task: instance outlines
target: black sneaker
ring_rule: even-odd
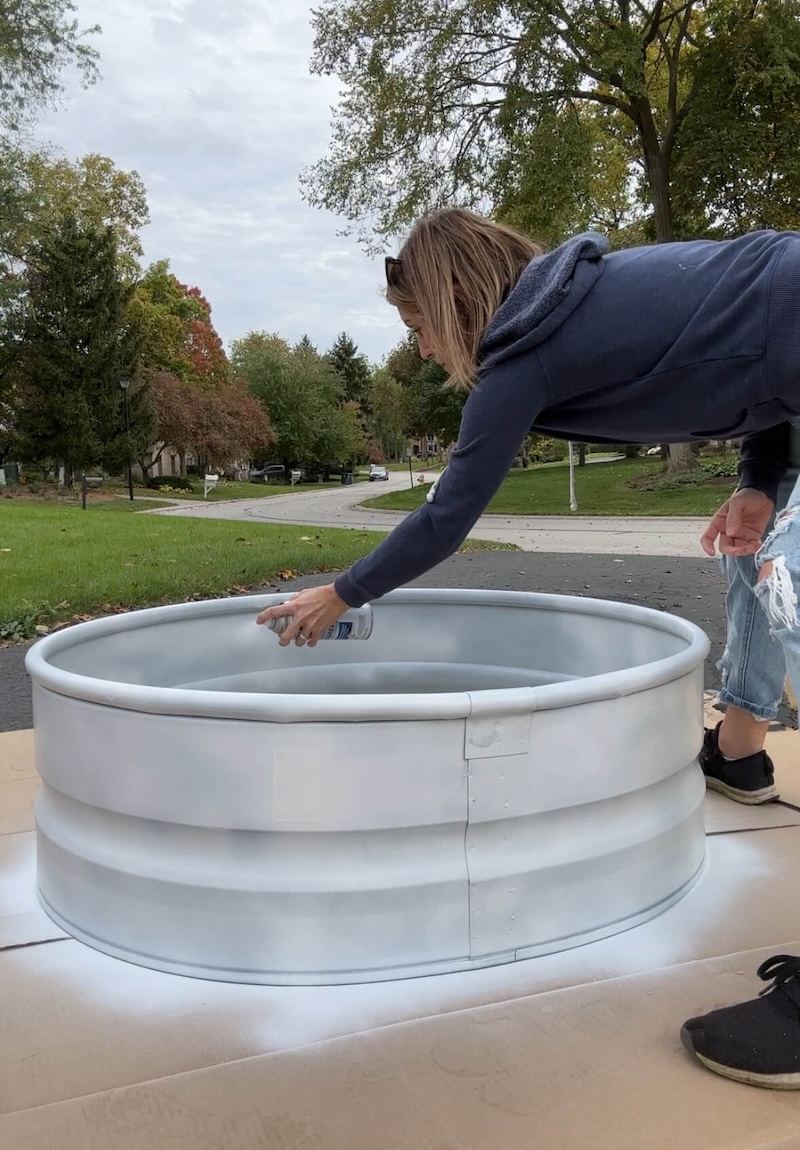
[[[738,1082],[775,1089],[800,1089],[800,958],[779,954],[767,960],[758,968],[758,977],[774,984],[755,999],[735,1006],[717,1010],[686,1022],[680,1031],[684,1047],[710,1070]]]
[[[779,795],[774,784],[774,764],[765,751],[732,761],[726,760],[719,751],[718,741],[720,722],[715,729],[705,731],[703,746],[698,760],[705,776],[707,788],[714,790],[737,802],[749,805],[758,805],[778,799]]]

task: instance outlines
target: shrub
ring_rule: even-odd
[[[535,463],[551,463],[566,459],[568,451],[567,441],[536,435],[532,441],[529,452],[531,461]]]
[[[190,479],[186,477],[178,476],[163,476],[159,477],[153,477],[148,480],[147,487],[151,489],[193,492],[194,488]]]
[[[700,460],[700,468],[706,476],[722,478],[727,477],[736,478],[738,474],[739,456],[734,452]]]

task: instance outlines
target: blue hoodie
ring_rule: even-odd
[[[530,431],[577,441],[644,444],[744,437],[740,482],[774,496],[788,458],[788,421],[800,417],[800,232],[761,232],[726,242],[700,241],[651,246],[610,253],[605,238],[589,232],[532,261],[488,325],[479,350],[477,379],[464,407],[459,437],[448,466],[424,505],[405,519],[377,549],[335,580],[336,590],[348,605],[358,606],[412,580],[450,556],[459,547],[504,480]]]

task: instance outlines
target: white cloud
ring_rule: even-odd
[[[379,360],[404,334],[396,315],[381,298],[382,260],[368,259],[353,240],[336,235],[344,221],[304,204],[297,184],[300,171],[325,153],[331,109],[336,97],[335,83],[307,73],[311,49],[310,4],[284,5],[278,0],[114,0],[78,0],[78,18],[83,25],[99,22],[102,81],[89,91],[70,84],[65,109],[43,118],[38,133],[74,158],[91,151],[109,155],[120,168],[138,170],[147,188],[152,221],[143,236],[146,261],[168,258],[178,278],[200,287],[212,305],[215,324],[226,343],[252,330],[276,330],[293,342],[306,332],[321,350],[330,346],[339,330],[347,330],[370,359]]]

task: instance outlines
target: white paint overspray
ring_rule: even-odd
[[[272,987],[208,982],[172,976],[117,961],[70,940],[5,953],[6,977],[18,979],[17,986],[47,987],[47,994],[37,994],[33,1019],[29,996],[10,997],[3,1016],[8,1044],[17,1057],[7,1068],[6,1088],[23,1104],[34,1057],[39,1078],[46,1078],[63,1063],[64,1049],[46,1040],[66,1008],[82,1023],[70,1030],[69,1051],[75,1093],[90,1089],[92,1071],[101,1058],[111,1086],[237,1059],[310,1045],[330,1039],[496,1002],[503,1002],[706,959],[725,951],[746,951],[766,945],[782,950],[800,931],[800,909],[787,904],[774,879],[783,867],[792,874],[800,864],[800,836],[791,830],[765,833],[723,834],[710,839],[707,866],[692,893],[654,920],[623,934],[560,954],[510,965],[411,981],[332,987]],[[29,911],[35,908],[33,834],[27,836],[28,866],[23,888],[29,891]],[[113,1047],[99,1045],[97,1019],[105,1019],[104,1032],[116,1035]],[[743,972],[753,981],[755,964],[743,961]],[[686,1000],[687,1014],[699,1004]],[[741,997],[756,990],[745,984]]]
[[[702,738],[702,664],[709,644],[701,632],[682,620],[625,604],[503,592],[403,591],[375,604],[375,632],[368,643],[282,649],[254,623],[255,614],[281,596],[180,605],[91,623],[48,637],[30,651],[39,769],[45,784],[37,808],[40,889],[44,908],[73,936],[129,961],[203,978],[296,984],[385,980],[480,967],[579,945],[661,913],[694,883],[703,859],[702,777],[694,760]],[[303,677],[333,684],[327,691],[300,693]],[[334,684],[354,681],[370,689],[337,694]],[[283,676],[295,682],[292,694],[279,690]],[[433,650],[439,662],[432,666],[419,656]],[[413,689],[394,689],[399,676]]]

